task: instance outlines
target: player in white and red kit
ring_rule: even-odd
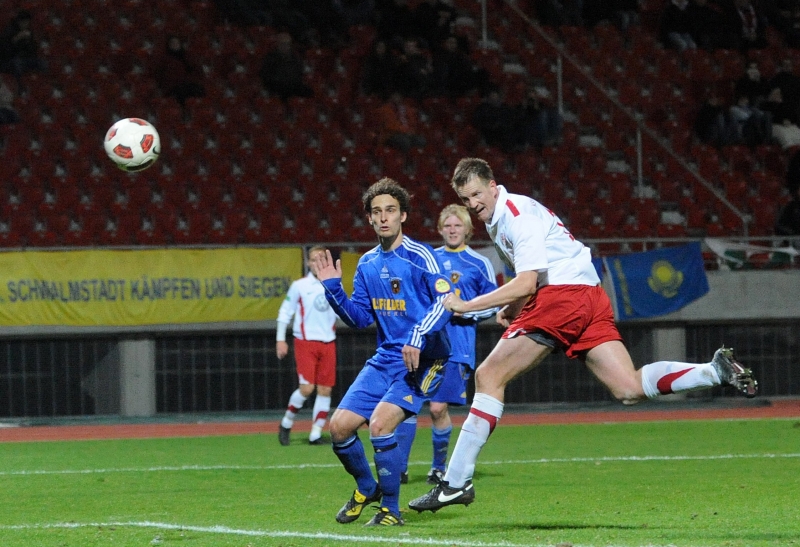
[[[293,319],[294,350],[299,386],[292,394],[279,428],[279,444],[286,446],[290,444],[290,433],[296,415],[313,391],[317,391],[312,415],[313,423],[309,438],[309,444],[324,444],[321,435],[330,411],[331,401],[331,392],[336,380],[336,363],[335,324],[337,316],[326,299],[323,285],[316,277],[319,256],[325,254],[327,248],[313,245],[308,252],[309,273],[304,277],[292,283],[278,312],[276,339],[276,354],[280,360],[288,354],[286,335],[289,322]]]
[[[475,372],[476,392],[468,417],[464,423],[443,481],[428,493],[410,502],[409,507],[418,511],[437,510],[447,505],[472,503],[475,496],[472,480],[478,454],[502,416],[505,386],[514,378],[538,365],[553,350],[563,350],[569,358],[581,358],[593,374],[623,403],[631,404],[663,394],[683,392],[719,385],[732,385],[745,396],[755,396],[757,384],[750,371],[734,360],[730,349],[720,348],[710,363],[700,364],[660,361],[636,369],[616,327],[610,302],[591,263],[590,250],[574,238],[554,213],[532,198],[510,193],[496,182],[488,162],[477,158],[465,158],[459,161],[451,184],[463,202],[485,224],[500,257],[516,274],[515,278],[495,290],[465,302],[455,294],[448,295],[444,305],[449,310],[460,313],[505,306],[498,314],[498,322],[507,327],[501,339]]]

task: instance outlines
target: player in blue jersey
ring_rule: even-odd
[[[449,404],[462,406],[466,404],[467,383],[475,367],[475,347],[477,322],[495,315],[497,307],[479,312],[453,316],[446,327],[451,346],[451,356],[445,367],[445,375],[439,390],[430,398],[430,412],[432,420],[432,438],[433,452],[432,465],[427,477],[428,484],[438,484],[444,474],[452,427]],[[435,250],[445,273],[450,279],[456,293],[463,299],[471,299],[479,295],[488,293],[497,288],[494,269],[490,260],[467,245],[473,233],[473,226],[469,212],[465,206],[452,204],[445,207],[440,213],[437,226],[445,244]],[[401,423],[396,434],[407,459],[416,431],[416,415]],[[402,478],[407,483],[407,473]]]
[[[375,323],[377,327],[377,352],[367,362],[344,396],[329,423],[334,452],[356,482],[356,490],[336,516],[337,522],[346,523],[357,520],[367,504],[380,501],[380,510],[366,525],[396,526],[405,524],[399,512],[400,477],[405,461],[405,454],[399,449],[395,436],[395,428],[408,417],[419,412],[424,401],[438,390],[451,349],[445,328],[452,314],[444,310],[441,302],[452,290],[450,281],[442,274],[433,249],[404,235],[402,229],[409,210],[410,195],[393,179],[383,178],[368,188],[361,199],[369,220],[378,236],[379,244],[360,258],[355,274],[352,297],[348,298],[341,285],[341,261],[333,262],[330,251],[320,262],[317,277],[325,287],[326,297],[340,318],[351,327],[363,328]],[[374,478],[362,444],[356,432],[367,421],[378,479]]]

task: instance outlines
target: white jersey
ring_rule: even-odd
[[[284,341],[286,328],[294,315],[293,334],[296,339],[330,342],[336,338],[335,331],[335,324],[337,316],[327,301],[323,285],[310,271],[307,276],[293,282],[290,287],[285,298],[280,307],[277,320],[278,324],[277,341]]]
[[[485,225],[502,261],[516,273],[535,270],[539,275],[538,286],[553,285],[598,285],[600,281],[591,260],[591,251],[575,238],[554,213],[532,198],[507,192],[504,186],[498,185],[499,194],[491,222]]]

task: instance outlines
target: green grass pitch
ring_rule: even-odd
[[[328,446],[307,446],[305,434],[296,433],[291,447],[280,447],[274,435],[134,440],[21,443],[0,443],[0,546],[177,546],[186,547],[435,545],[464,547],[572,545],[577,546],[769,546],[800,545],[800,422],[780,420],[684,421],[611,424],[541,426],[499,426],[483,450],[475,478],[476,502],[469,507],[448,507],[435,514],[405,511],[406,527],[376,530],[362,526],[373,513],[371,509],[355,524],[338,525],[333,517],[355,487]],[[401,492],[401,504],[429,490],[425,480],[430,454],[430,429],[420,429],[412,455],[410,483]]]

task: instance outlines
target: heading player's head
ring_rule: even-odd
[[[442,237],[447,248],[452,249],[458,249],[467,243],[471,237],[473,232],[473,225],[467,208],[461,205],[452,204],[447,206],[441,211],[438,221],[438,230]]]
[[[325,256],[327,249],[325,246],[319,245],[314,245],[308,250],[307,263],[310,270],[316,278],[319,266],[319,262],[321,258]]]
[[[408,191],[391,178],[385,177],[370,186],[362,196],[362,201],[370,223],[381,240],[381,244],[386,248],[391,247],[394,242],[399,242],[398,236],[402,235],[402,223],[406,220],[410,207],[410,196]]]
[[[463,158],[457,165],[452,178],[451,185],[465,206],[483,222],[489,222],[493,216],[499,193],[493,173],[489,165],[485,160],[478,158]]]

